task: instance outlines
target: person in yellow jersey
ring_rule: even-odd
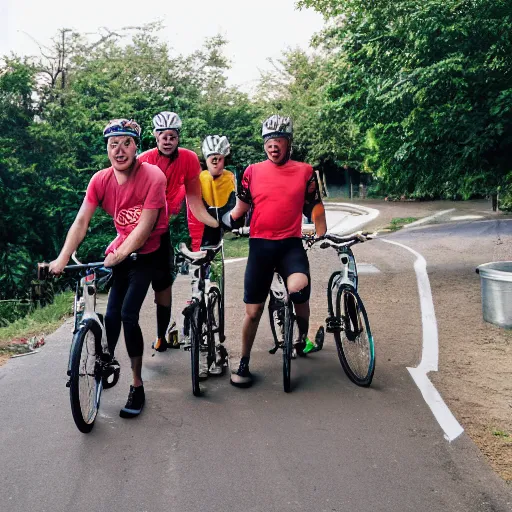
[[[202,196],[206,208],[211,207],[215,207],[219,209],[219,216],[233,208],[236,203],[236,187],[234,174],[224,168],[225,163],[225,159],[230,153],[230,145],[227,137],[216,135],[208,135],[204,140],[202,144],[202,151],[207,166],[207,170],[202,171],[199,176],[201,186]],[[189,230],[192,241],[191,245],[193,251],[198,251],[208,241],[203,239],[205,225],[196,219],[190,209],[191,208],[187,208]]]
[[[230,145],[226,136],[208,135],[202,143],[202,152],[206,162],[207,170],[202,171],[199,176],[202,194],[202,198],[206,208],[213,207],[218,209],[218,218],[233,208],[236,203],[236,183],[234,174],[224,168],[226,158],[230,153]],[[205,225],[196,218],[187,206],[188,225],[191,238],[191,246],[193,251],[198,251],[204,246],[210,245],[211,241],[207,237],[209,230],[205,230]],[[222,374],[225,355],[225,348],[218,345],[216,361],[208,368],[205,353],[201,353],[199,377],[203,379],[207,378],[208,374],[215,375]],[[186,325],[184,331],[184,341],[186,349],[190,343]],[[192,273],[198,271],[191,268]]]

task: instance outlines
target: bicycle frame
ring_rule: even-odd
[[[101,352],[101,359],[105,361],[110,360],[110,353],[106,337],[106,332],[102,320],[95,310],[96,306],[97,280],[97,276],[96,269],[104,265],[100,263],[83,264],[79,263],[76,265],[68,265],[64,270],[85,270],[85,275],[77,282],[74,305],[74,313],[75,317],[74,334],[77,333],[81,325],[85,323],[89,319],[96,323],[101,332],[100,348]],[[71,350],[68,362],[68,375],[70,375],[71,369]],[[79,321],[76,320],[81,313]]]
[[[334,313],[332,299],[332,290],[336,288],[339,290],[342,285],[350,285],[356,292],[358,288],[358,280],[356,260],[354,255],[349,246],[343,246],[336,249],[341,265],[341,270],[333,272],[329,280],[328,287],[328,311],[331,317]]]

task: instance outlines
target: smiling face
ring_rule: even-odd
[[[175,130],[167,130],[163,131],[156,131],[154,132],[158,149],[163,155],[167,156],[171,156],[176,150],[178,146],[179,142],[179,133]]]
[[[206,160],[207,167],[209,172],[214,178],[219,176],[222,174],[224,167],[224,156],[219,154],[214,154],[209,156]]]
[[[289,140],[285,137],[278,137],[269,139],[264,143],[264,149],[267,156],[269,160],[276,164],[282,163],[287,157],[289,144]]]
[[[116,171],[125,171],[131,168],[136,158],[137,146],[133,137],[127,136],[114,136],[107,139],[107,151],[110,162]]]

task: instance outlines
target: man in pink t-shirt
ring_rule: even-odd
[[[181,120],[176,113],[163,111],[153,117],[154,132],[157,147],[142,153],[139,157],[139,161],[146,162],[158,166],[166,177],[166,186],[165,190],[169,220],[179,213],[185,196],[189,207],[200,222],[214,228],[219,226],[218,221],[209,215],[203,203],[199,178],[201,169],[198,157],[193,151],[183,148],[179,148],[179,137],[182,124]],[[162,238],[162,254],[166,253],[168,257],[162,257],[156,266],[152,284],[155,294],[155,300],[157,312],[157,337],[152,347],[159,352],[165,351],[168,345],[166,335],[171,317],[172,293],[172,285],[174,278],[173,260],[174,254],[170,242],[170,235],[168,231]],[[179,343],[170,344],[174,348],[179,348]]]
[[[104,131],[104,137],[107,143],[107,151],[111,166],[96,173],[89,182],[85,198],[74,222],[70,229],[58,258],[50,263],[50,271],[56,275],[62,272],[70,257],[85,237],[91,219],[98,205],[113,217],[117,235],[107,248],[104,266],[113,268],[113,283],[110,291],[105,319],[105,329],[110,353],[112,357],[119,337],[122,324],[128,354],[131,360],[133,379],[126,405],[120,411],[121,417],[130,418],[139,415],[145,403],[145,397],[141,373],[144,342],[139,324],[139,313],[153,275],[154,262],[160,258],[162,235],[167,232],[167,212],[165,196],[165,178],[158,167],[136,160],[137,144],[140,137],[140,127],[132,120],[121,119],[110,121]],[[114,359],[112,364],[119,365]]]
[[[244,282],[245,314],[242,325],[242,343],[241,358],[238,370],[231,375],[230,382],[236,387],[249,387],[252,383],[252,376],[249,370],[250,353],[275,271],[279,272],[284,280],[294,307],[302,345],[306,345],[310,312],[309,308],[310,280],[309,264],[301,239],[302,212],[312,215],[317,235],[322,236],[326,231],[326,219],[315,172],[310,165],[290,159],[292,139],[292,122],[290,118],[274,115],[263,122],[262,133],[267,160],[248,166],[244,173],[236,207],[222,219],[229,228],[252,207],[250,227],[249,253]]]

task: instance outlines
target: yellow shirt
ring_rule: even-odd
[[[232,194],[236,192],[235,177],[233,173],[227,170],[223,170],[222,174],[218,178],[214,179],[208,170],[205,170],[200,173],[199,177],[202,191],[202,198],[208,206],[221,207],[225,206],[229,201]]]

